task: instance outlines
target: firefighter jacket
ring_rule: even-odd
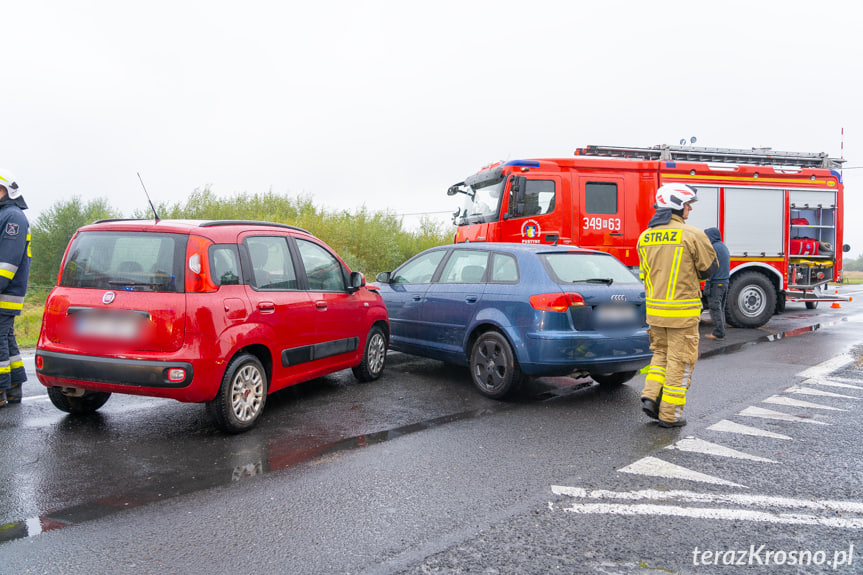
[[[668,328],[682,328],[697,325],[702,311],[700,281],[711,276],[718,266],[715,250],[702,230],[685,223],[682,216],[657,213],[650,225],[640,236],[637,244],[646,295],[646,312],[648,324]]]
[[[30,234],[29,223],[21,208],[13,202],[0,203],[0,314],[9,315],[20,315],[28,284],[30,264]]]

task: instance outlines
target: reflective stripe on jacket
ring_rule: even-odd
[[[11,315],[20,315],[29,278],[30,260],[30,235],[29,222],[21,209],[13,203],[0,203],[0,314]]]
[[[716,253],[703,231],[686,223],[681,216],[673,215],[669,223],[648,228],[640,235],[637,246],[645,285],[647,322],[651,325],[675,328],[687,327],[697,323],[702,310],[700,280],[710,276],[717,267]]]

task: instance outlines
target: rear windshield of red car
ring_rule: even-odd
[[[183,267],[188,236],[177,234],[113,231],[90,231],[79,233],[73,240],[63,267],[59,285],[65,287],[177,293],[184,291]]]

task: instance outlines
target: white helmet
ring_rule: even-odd
[[[662,185],[657,191],[656,196],[656,209],[667,208],[675,210],[682,210],[685,204],[697,201],[697,193],[696,189],[689,185],[678,183],[670,183]]]
[[[15,178],[9,170],[4,169],[0,169],[0,185],[6,188],[8,195],[10,199],[16,199],[21,196],[20,190]]]

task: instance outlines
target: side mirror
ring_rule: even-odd
[[[391,272],[381,272],[377,274],[376,279],[377,282],[382,284],[389,283],[390,281]]]
[[[352,272],[350,276],[350,291],[356,291],[365,285],[365,279],[363,274],[359,272]]]
[[[844,244],[843,247],[843,252],[848,252],[851,250],[851,246],[848,244]]]
[[[510,187],[508,214],[513,217],[523,216],[524,212],[524,203],[526,184],[526,177],[522,176],[512,176]]]

